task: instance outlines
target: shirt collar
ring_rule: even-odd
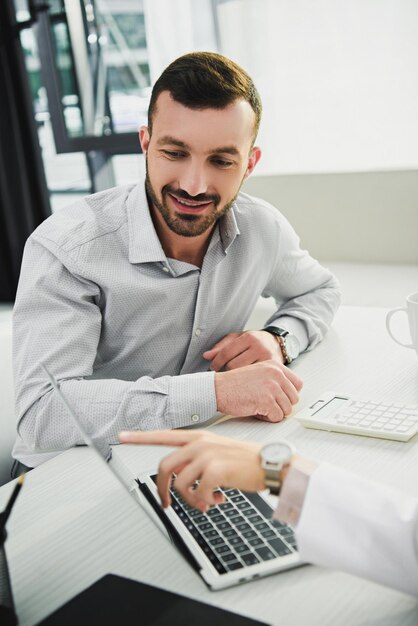
[[[127,199],[127,208],[129,235],[129,262],[134,263],[159,262],[166,262],[167,258],[162,247],[159,239],[154,227],[150,213],[144,184],[138,184],[132,190]]]
[[[127,209],[129,236],[129,263],[166,262],[167,258],[162,247],[153,223],[149,209],[148,202],[145,189],[145,185],[140,183],[133,187],[127,199]],[[240,233],[234,211],[235,203],[226,214],[219,221],[219,235],[223,251],[225,255],[239,233]],[[211,248],[216,241],[217,237],[213,237],[209,248]],[[215,229],[214,234],[217,234],[218,229]]]

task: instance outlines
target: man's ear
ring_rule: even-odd
[[[142,150],[143,154],[145,155],[148,149],[149,144],[150,140],[150,135],[149,130],[147,126],[142,126],[140,127],[139,136],[140,143]]]
[[[248,160],[248,164],[244,179],[248,178],[250,176],[259,160],[260,160],[261,156],[262,153],[260,148],[256,146],[254,146],[251,150],[250,155]]]

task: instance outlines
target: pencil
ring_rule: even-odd
[[[19,493],[23,484],[25,478],[25,474],[22,474],[17,480],[17,482],[6,506],[6,507],[2,513],[0,513],[0,538],[2,535],[4,530],[12,509]]]

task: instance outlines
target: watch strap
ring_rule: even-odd
[[[276,337],[277,341],[279,344],[285,364],[287,365],[291,363],[293,359],[289,355],[286,349],[286,345],[284,339],[289,333],[288,331],[279,327],[273,326],[269,326],[263,329],[263,330],[271,334]]]

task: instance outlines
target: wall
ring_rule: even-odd
[[[254,175],[245,182],[243,190],[252,195],[260,197],[277,206],[290,221],[300,236],[303,244],[314,256],[321,260],[350,261],[373,263],[418,264],[418,171],[398,171],[392,172],[259,176]]]

